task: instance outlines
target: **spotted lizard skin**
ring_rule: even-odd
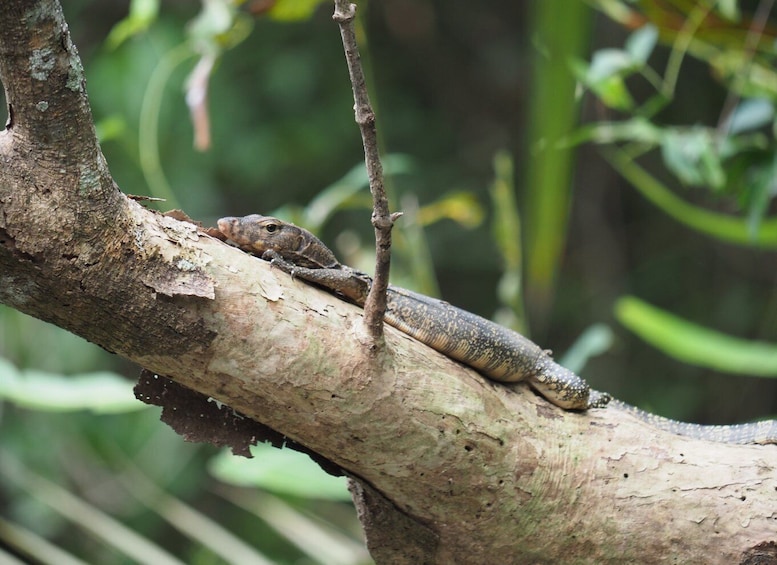
[[[630,413],[638,419],[656,428],[678,435],[691,437],[715,442],[737,444],[777,444],[777,420],[770,420],[732,425],[704,425],[682,422],[670,419],[650,413],[613,398],[608,406]]]

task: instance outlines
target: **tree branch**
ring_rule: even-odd
[[[377,365],[358,340],[363,311],[273,269],[266,263],[199,232],[195,226],[147,211],[115,189],[99,152],[83,87],[72,90],[68,78],[80,68],[58,5],[52,0],[5,0],[0,3],[0,74],[14,112],[11,126],[0,134],[0,302],[72,331],[151,370],[216,399],[317,452],[356,478],[355,489],[371,552],[379,563],[473,563],[563,561],[659,563],[671,556],[684,562],[733,563],[774,545],[777,453],[774,446],[734,446],[695,441],[661,432],[613,409],[566,413],[534,395],[524,385],[502,387],[388,327],[385,336],[388,363]],[[37,101],[46,101],[51,121],[38,116]],[[35,78],[43,60],[46,80]]]
[[[375,231],[376,245],[376,264],[372,285],[364,307],[365,315],[365,324],[374,343],[378,343],[382,340],[383,330],[383,320],[387,304],[387,292],[390,268],[391,232],[394,222],[401,214],[390,214],[389,207],[383,180],[383,171],[379,153],[375,120],[375,115],[370,103],[360,57],[353,23],[356,13],[356,5],[346,0],[335,0],[334,20],[339,25],[354,98],[355,120],[359,126],[364,146],[365,160],[373,202],[372,223]]]

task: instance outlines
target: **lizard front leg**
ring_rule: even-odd
[[[274,266],[289,274],[293,278],[297,277],[326,289],[340,294],[359,306],[363,306],[369,291],[371,280],[368,276],[347,267],[337,268],[314,268],[300,267],[289,262],[282,258],[280,254],[274,250],[266,250],[262,256],[263,259],[268,261]]]

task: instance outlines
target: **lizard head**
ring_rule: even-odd
[[[299,235],[299,228],[273,217],[255,214],[242,217],[226,217],[219,219],[217,224],[219,231],[243,250],[261,257],[264,252],[270,250],[281,252],[289,246],[290,239],[297,239]]]
[[[341,268],[339,263],[332,252],[315,236],[302,228],[274,217],[253,214],[242,217],[225,217],[218,220],[218,230],[242,250],[261,257],[268,251],[274,251],[284,259],[299,267],[316,268]]]

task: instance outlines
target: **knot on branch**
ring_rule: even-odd
[[[389,215],[383,214],[376,214],[374,213],[371,218],[371,222],[374,228],[380,230],[385,233],[390,233],[397,218],[403,214],[401,213],[394,213]]]
[[[339,24],[349,23],[355,18],[356,10],[356,5],[352,3],[335,0],[335,10],[333,14],[332,19]]]
[[[370,106],[360,106],[355,108],[355,117],[357,124],[362,125],[367,125],[372,126],[375,122],[375,115]]]

